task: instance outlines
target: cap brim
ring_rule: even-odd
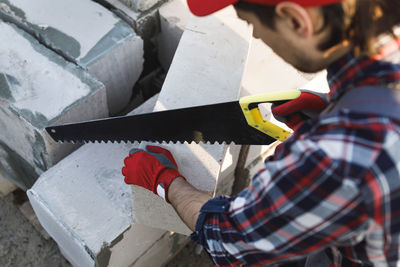
[[[187,0],[188,5],[190,10],[194,15],[199,16],[206,16],[211,14],[224,8],[237,2],[239,1],[237,0]]]

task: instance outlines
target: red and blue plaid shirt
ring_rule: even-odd
[[[266,160],[265,169],[260,171],[253,179],[250,186],[233,198],[221,197],[210,200],[202,207],[195,231],[191,236],[205,247],[217,266],[244,266],[269,264],[301,259],[322,251],[326,254],[333,266],[399,266],[400,257],[400,121],[380,115],[364,114],[343,110],[332,114],[328,113],[304,122],[296,131],[290,139],[279,145],[274,155]],[[348,90],[367,85],[380,86],[399,85],[400,77],[400,42],[395,42],[381,50],[380,55],[367,58],[355,58],[350,53],[328,67],[328,79],[331,89],[329,100],[334,103]]]

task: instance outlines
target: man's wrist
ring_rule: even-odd
[[[169,201],[173,204],[176,198],[177,194],[176,195],[177,190],[183,186],[181,185],[187,184],[187,181],[182,177],[178,177],[174,179],[169,186],[167,193]]]
[[[209,193],[201,191],[195,188],[191,185],[182,177],[177,177],[179,178],[174,179],[169,186],[167,193],[168,193],[168,199],[179,215],[189,228],[194,231],[201,207],[210,199],[211,199],[211,195]]]

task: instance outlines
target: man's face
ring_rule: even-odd
[[[318,44],[329,38],[329,29],[325,29],[317,34],[308,34],[302,32],[301,29],[296,28],[298,23],[292,19],[284,17],[276,16],[275,21],[275,28],[272,29],[261,22],[258,17],[254,13],[235,8],[239,18],[246,21],[253,26],[253,36],[261,40],[267,45],[277,54],[290,64],[299,70],[305,72],[316,72],[325,69],[333,61],[345,53],[342,51],[333,53],[328,53],[328,51],[319,51]],[[318,8],[308,10],[304,14],[309,15],[309,22],[313,22],[313,27],[312,31],[315,33],[322,24],[320,11]]]

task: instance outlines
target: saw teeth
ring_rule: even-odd
[[[222,145],[237,144],[231,140],[226,141],[222,140],[214,140],[210,141],[200,140],[194,140],[190,141],[182,140],[176,140],[162,141],[160,142],[156,140],[140,140],[142,141],[136,140],[127,139],[111,140],[105,140],[103,139],[99,140],[95,140],[91,139],[93,140],[57,140],[57,143],[62,144],[66,143],[79,144],[86,144],[90,143],[105,144],[111,143],[114,144],[123,144],[121,143],[128,144],[139,144],[142,142],[146,142],[153,143],[161,145],[173,144],[174,145],[178,144],[183,145],[188,145],[193,143],[198,144],[199,144],[211,145],[216,144]]]

